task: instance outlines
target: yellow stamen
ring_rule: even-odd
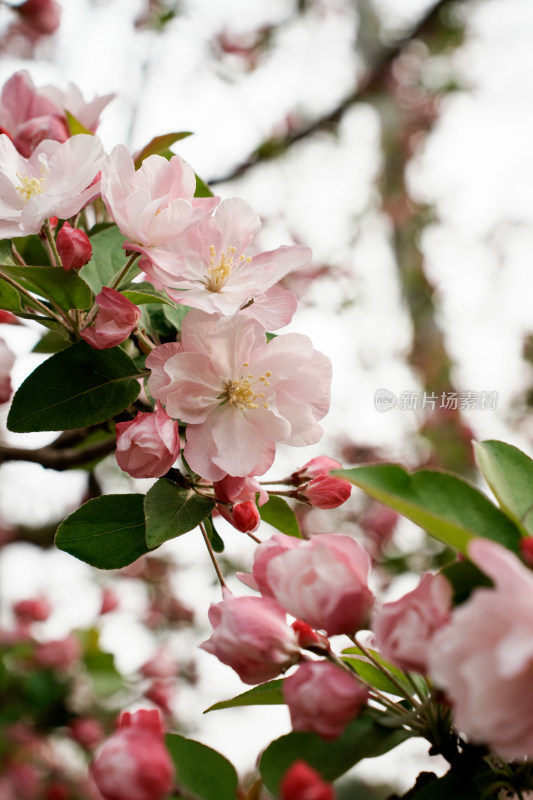
[[[22,185],[16,187],[16,190],[26,202],[32,197],[42,193],[45,187],[46,179],[42,177],[38,179],[25,176],[19,171],[17,171],[16,176]]]

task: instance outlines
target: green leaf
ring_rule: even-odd
[[[1,273],[0,276],[0,308],[6,310],[16,313],[18,313],[23,309],[21,304],[27,298],[22,299],[18,291],[4,280],[1,280]]]
[[[12,244],[10,239],[2,239],[0,242],[0,265],[14,265],[17,263],[14,258],[12,252]]]
[[[164,294],[155,290],[149,284],[142,282],[144,283],[131,284],[129,289],[123,289],[121,293],[135,305],[141,305],[150,303],[159,304],[165,304],[172,305],[172,301]]]
[[[90,674],[94,689],[97,695],[101,697],[109,697],[124,688],[124,680],[116,667],[113,654],[97,650],[85,654],[83,659],[86,667]]]
[[[397,696],[401,696],[400,691],[395,685],[393,681],[389,680],[381,671],[365,658],[365,654],[356,646],[351,646],[342,651],[343,656],[352,654],[361,658],[343,658],[343,660],[347,660],[354,669],[363,679],[367,680],[378,689],[388,692]],[[403,671],[385,659],[378,651],[368,648],[368,652],[378,661],[409,694],[412,694],[412,687]]]
[[[166,745],[172,758],[176,771],[176,782],[182,793],[203,800],[236,800],[238,788],[238,778],[235,768],[226,758],[215,750],[194,740],[186,738],[177,734],[166,734]]]
[[[526,455],[523,451],[509,444],[494,440],[490,440],[479,443],[474,441],[474,450],[478,466],[484,477],[497,499],[503,512],[518,526],[525,536],[533,536],[533,460]]]
[[[116,569],[124,567],[149,551],[145,541],[145,527],[143,503],[145,497],[141,494],[106,495],[92,499],[83,505],[63,521],[56,533],[55,543],[58,548],[95,567],[103,569]]]
[[[417,792],[416,788],[409,793],[409,797],[413,800],[452,800],[473,800],[473,798],[482,798],[480,787],[476,785],[469,775],[463,770],[455,772],[451,770],[443,776],[434,780],[426,780]]]
[[[268,502],[259,508],[261,519],[283,533],[290,536],[301,538],[299,526],[294,512],[283,498],[275,495],[271,495]]]
[[[62,334],[62,328],[61,331],[51,330],[44,334],[40,340],[35,345],[31,351],[35,353],[47,353],[45,354],[55,353],[65,349],[69,346],[70,342],[66,336]]]
[[[166,154],[171,146],[175,142],[191,136],[193,132],[175,132],[156,136],[147,144],[141,150],[135,157],[134,164],[137,171],[144,160],[151,155],[163,155],[167,158]],[[174,155],[171,151],[170,156]]]
[[[190,309],[188,306],[179,304],[177,305],[165,305],[162,310],[165,318],[177,331],[181,330],[182,323],[185,316]]]
[[[82,341],[54,355],[39,366],[23,383],[14,396],[8,418],[8,428],[15,432],[22,432],[73,429],[106,421],[130,405],[139,394],[138,372],[132,360],[118,347],[100,351],[92,349],[89,345]]]
[[[207,535],[210,543],[214,551],[218,553],[222,553],[224,551],[225,547],[223,539],[220,536],[213,523],[212,516],[210,515],[204,519],[204,523]]]
[[[125,238],[114,224],[90,236],[92,248],[92,258],[79,272],[81,276],[91,288],[94,294],[98,294],[104,286],[111,286],[127,262],[127,256],[122,246]],[[124,282],[128,282],[141,271],[136,264],[128,273]]]
[[[196,198],[213,197],[214,195],[208,185],[196,174],[196,185],[195,196]]]
[[[400,466],[389,464],[378,464],[331,472],[332,474],[345,478],[374,498],[404,515],[439,540],[466,555],[468,543],[471,538],[479,536],[494,540],[517,552],[520,535],[515,525],[483,494],[473,486],[457,476],[443,471],[424,469],[409,473]]]
[[[204,711],[205,714],[211,711],[243,706],[247,706],[281,704],[285,704],[282,687],[283,683],[283,679],[277,679],[257,686],[228,700],[217,702]]]
[[[93,135],[72,113],[65,109],[64,111],[67,121],[71,136],[82,134]]]
[[[193,529],[210,514],[215,505],[213,500],[198,495],[191,489],[181,488],[171,481],[165,478],[160,478],[151,488],[148,492],[145,499],[146,531],[146,542],[150,549],[156,548],[164,542],[181,535]]]
[[[405,740],[413,736],[412,732],[383,726],[377,722],[372,712],[364,711],[359,717],[352,721],[340,736],[334,740],[326,740],[317,734],[302,732],[293,732],[283,736],[270,744],[262,754],[259,765],[260,773],[268,790],[277,797],[281,778],[289,767],[298,759],[302,759],[319,772],[326,781],[332,781],[339,777],[364,758],[375,757],[389,751]]]
[[[80,277],[76,271],[72,270],[68,271],[58,267],[44,266],[2,266],[2,272],[16,281],[25,288],[45,298],[51,299],[64,310],[88,308],[92,302],[92,295],[89,286]]]
[[[490,587],[494,585],[492,581],[475,565],[471,561],[457,561],[443,568],[441,572],[451,584],[453,589],[453,606],[458,605],[467,600],[474,589],[481,587]]]

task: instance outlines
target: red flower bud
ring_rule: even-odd
[[[92,254],[92,247],[89,239],[87,235],[83,230],[76,228],[72,228],[68,222],[65,222],[62,227],[57,237],[57,246],[63,267],[67,270],[75,269],[79,269],[85,265],[91,258]]]
[[[344,479],[331,476],[323,473],[312,480],[297,492],[297,499],[308,501],[314,507],[322,509],[330,509],[335,508],[341,505],[349,499],[351,492],[351,483]]]
[[[296,760],[285,773],[281,781],[280,788],[281,800],[334,800],[335,794],[333,786],[323,781],[321,775],[313,769],[303,760]]]

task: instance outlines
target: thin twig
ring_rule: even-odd
[[[217,561],[203,522],[200,522],[199,526],[215,570],[220,584],[222,588],[227,588],[227,586]]]

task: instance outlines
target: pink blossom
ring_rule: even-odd
[[[240,316],[220,317],[193,310],[186,315],[182,327],[180,344],[161,345],[151,352],[145,363],[153,371],[148,383],[151,394],[165,405],[170,416],[188,423],[185,456],[192,469],[207,480],[219,481],[227,474],[234,476],[259,475],[266,471],[273,461],[276,442],[284,442],[296,446],[311,444],[321,439],[322,429],[317,423],[328,411],[331,368],[329,358],[314,350],[307,336],[288,334],[279,336],[267,344],[264,331],[253,321]]]
[[[39,597],[38,598],[26,599],[18,601],[13,605],[13,612],[19,621],[29,623],[39,621],[45,621],[49,616],[51,612],[51,607],[45,597]]]
[[[441,575],[434,575],[427,573],[422,578],[418,586],[395,602],[386,603],[375,611],[371,627],[375,634],[377,646],[384,657],[402,669],[423,673],[427,672],[429,655],[436,632],[449,622],[451,616],[452,598],[452,590],[448,581]]]
[[[164,745],[161,717],[157,710],[149,711],[144,709],[132,714],[124,711],[119,720],[118,729],[101,745],[90,765],[90,773],[104,800],[163,800],[172,788],[174,770],[170,756]]]
[[[238,578],[249,587],[261,592],[264,596],[274,597],[267,576],[268,565],[273,558],[290,550],[298,547],[299,539],[280,533],[276,533],[269,539],[262,542],[255,550],[252,574],[237,573]]]
[[[103,590],[101,599],[101,603],[99,613],[100,615],[104,615],[113,611],[118,608],[120,602],[118,597],[116,593],[113,589],[107,587]]]
[[[177,302],[211,313],[231,315],[244,308],[247,316],[255,317],[257,298],[258,320],[265,328],[276,329],[290,322],[296,306],[293,293],[276,287],[273,293],[269,294],[276,283],[288,273],[304,266],[311,260],[310,248],[298,246],[283,246],[271,251],[247,255],[247,250],[261,226],[260,218],[246,202],[238,198],[230,198],[222,201],[214,213],[169,242],[164,252],[150,254],[151,263],[142,262],[141,266],[155,285],[167,287],[168,295]]]
[[[22,18],[25,22],[41,34],[48,35],[54,33],[58,28],[60,24],[62,9],[60,4],[54,0],[26,0],[20,5],[13,8]]]
[[[11,376],[10,375],[15,359],[14,355],[4,340],[5,339],[0,338],[0,404],[8,402],[11,398],[12,392]]]
[[[117,441],[116,456],[117,462],[121,469],[136,478],[160,477],[166,474],[178,457],[180,450],[179,426],[177,422],[169,417],[165,411],[158,402],[154,412],[145,413],[139,412],[134,419],[128,422],[117,423],[116,428]]]
[[[3,133],[0,137],[0,238],[4,239],[38,233],[47,217],[55,215],[62,219],[66,219],[74,215],[99,194],[99,183],[96,179],[104,161],[104,154],[101,143],[96,137],[82,134],[72,137],[63,143],[47,140],[40,143],[28,159],[19,154],[8,136]]]
[[[350,537],[334,533],[318,535],[309,541],[288,538],[286,550],[265,558],[259,546],[256,557],[260,566],[254,574],[282,606],[291,614],[316,629],[323,630],[329,635],[354,633],[366,624],[374,599],[368,586],[369,558],[357,542]],[[278,534],[276,544],[281,539]]]
[[[289,767],[281,779],[280,788],[280,794],[281,800],[334,800],[335,796],[335,792],[332,785],[323,781],[321,775],[302,760],[297,760]]]
[[[69,724],[70,733],[73,739],[79,743],[80,745],[88,750],[93,750],[99,744],[103,737],[104,733],[102,725],[98,719],[90,717],[75,717]]]
[[[75,269],[79,269],[85,265],[91,259],[92,251],[91,243],[86,233],[82,229],[74,228],[67,222],[63,223],[56,240],[57,247],[63,268],[67,270]]]
[[[297,490],[296,498],[301,501],[306,501],[316,508],[325,509],[330,509],[337,508],[348,500],[351,494],[352,485],[349,481],[326,474],[321,474]]]
[[[214,655],[223,663],[232,666],[244,683],[257,684],[271,679],[299,660],[299,649],[296,634],[287,623],[284,610],[273,599],[258,597],[235,597],[226,591],[224,600],[220,603],[211,605],[209,611],[209,619],[214,629],[211,637],[199,646]]]
[[[160,708],[166,716],[173,716],[172,705],[176,698],[177,694],[175,682],[158,679],[155,679],[144,692],[145,697]]]
[[[78,661],[81,655],[81,646],[79,641],[74,634],[70,634],[61,639],[38,643],[35,648],[34,654],[35,662],[42,667],[60,670],[66,670],[74,663]]]
[[[95,349],[107,349],[122,343],[134,330],[141,313],[138,307],[117,291],[104,286],[95,299],[98,309],[93,325],[82,330],[80,334],[83,339]]]
[[[470,558],[494,581],[494,588],[478,588],[465,603],[455,610],[450,623],[435,634],[430,654],[429,673],[435,684],[443,689],[452,703],[455,727],[475,743],[482,743],[506,760],[533,758],[533,574],[509,551],[492,541],[479,538],[471,541],[468,549]]]
[[[45,139],[51,139],[62,142],[69,138],[69,131],[65,111],[67,110],[91,132],[96,130],[101,112],[114,95],[107,95],[86,103],[79,89],[73,84],[69,84],[66,92],[52,86],[36,88],[29,73],[24,69],[15,73],[4,85],[0,99],[0,129],[12,139],[18,151],[25,157],[29,157],[38,144]]]
[[[297,731],[308,731],[317,733],[327,739],[333,739],[339,736],[350,721],[358,715],[367,700],[368,690],[353,676],[339,667],[327,661],[319,661],[302,663],[295,673],[285,679],[283,685],[284,698],[289,708],[293,729]]]
[[[174,677],[178,674],[179,668],[177,661],[172,654],[167,648],[161,647],[156,652],[153,657],[142,665],[140,669],[141,674],[145,677],[158,678],[167,678]]]
[[[319,456],[312,459],[302,467],[292,473],[290,477],[290,482],[295,485],[307,482],[319,476],[329,474],[331,470],[342,469],[341,463],[327,456]]]
[[[124,246],[129,250],[142,253],[149,258],[155,258],[160,247],[211,212],[218,200],[213,198],[195,199],[196,179],[193,169],[178,156],[173,156],[170,160],[154,154],[145,159],[139,169],[135,171],[133,159],[125,146],[117,145],[107,159],[101,178],[102,196],[109,212],[121,231],[128,239]]]

